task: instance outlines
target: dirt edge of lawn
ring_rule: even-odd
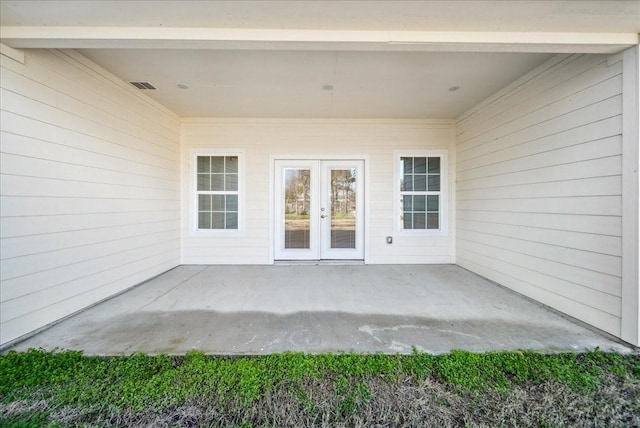
[[[607,353],[596,350],[579,353],[542,354],[528,351],[475,353],[460,351],[436,355],[415,352],[411,355],[357,354],[353,353],[312,355],[298,352],[246,357],[211,357],[195,351],[183,356],[151,356],[140,354],[124,357],[90,357],[76,351],[49,352],[33,349],[22,353],[10,352],[0,356],[0,426],[233,426],[237,427],[368,426],[640,426],[640,354]]]

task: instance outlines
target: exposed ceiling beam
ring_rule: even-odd
[[[14,48],[130,48],[161,49],[251,49],[274,50],[333,50],[381,51],[517,52],[565,53],[614,53],[639,43],[639,35],[635,33],[575,33],[553,32],[438,32],[416,31],[362,31],[251,29],[116,27],[93,27],[5,26],[0,28],[2,43]]]

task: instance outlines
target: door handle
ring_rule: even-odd
[[[324,218],[328,217],[327,216],[323,214],[319,217]]]

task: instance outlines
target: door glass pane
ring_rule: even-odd
[[[355,168],[348,169],[331,169],[331,244],[330,248],[356,248],[356,191],[357,181]]]
[[[311,199],[310,190],[310,169],[285,168],[284,171],[284,237],[284,249],[310,249],[310,203]]]

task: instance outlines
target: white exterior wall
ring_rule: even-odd
[[[617,336],[621,335],[622,248],[622,56],[574,55],[558,55],[460,117],[457,122],[457,264]]]
[[[24,64],[1,55],[1,170],[0,231],[1,243],[0,344],[4,344],[176,266],[179,262],[179,158],[180,124],[178,117],[73,51],[36,50],[27,52]]]
[[[366,262],[371,264],[394,263],[455,263],[453,232],[455,228],[454,220],[455,204],[454,195],[455,157],[453,151],[455,139],[453,121],[381,120],[310,120],[276,119],[237,120],[227,119],[185,119],[183,123],[182,144],[182,213],[182,264],[270,264],[273,248],[271,202],[272,158],[280,156],[316,156],[331,159],[332,155],[366,159],[366,206],[365,231]],[[231,233],[226,236],[206,237],[193,236],[189,222],[189,208],[190,152],[195,149],[243,150],[245,155],[245,174],[246,232],[240,235]],[[449,150],[448,236],[400,237],[393,229],[393,168],[394,150]],[[386,244],[386,236],[394,236],[393,244]]]
[[[622,227],[623,235],[622,243],[623,253],[622,280],[622,326],[621,338],[640,347],[640,286],[639,281],[640,264],[639,251],[640,229],[639,225],[640,199],[640,181],[639,177],[640,155],[640,50],[638,45],[623,52],[623,119],[622,123],[623,135],[622,149],[623,155],[622,169],[623,185],[622,191],[623,199],[622,203],[623,219]]]

